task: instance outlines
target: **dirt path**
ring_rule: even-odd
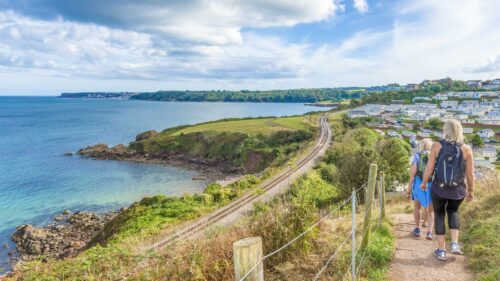
[[[424,238],[416,239],[410,234],[414,227],[414,223],[412,214],[399,214],[393,214],[393,220],[395,224],[395,232],[397,239],[395,256],[391,265],[391,280],[398,281],[403,281],[407,280],[416,281],[444,281],[448,280],[457,281],[464,281],[475,280],[473,275],[470,271],[466,269],[466,261],[464,256],[451,255],[448,250],[448,257],[447,261],[439,261],[434,257],[433,252],[437,246],[435,241],[428,241]]]

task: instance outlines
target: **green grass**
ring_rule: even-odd
[[[378,228],[374,225],[375,229],[371,235],[366,254],[366,264],[362,273],[364,280],[372,280],[376,281],[389,280],[389,266],[392,259],[395,248],[395,237],[392,232],[392,227],[390,221],[386,221]]]
[[[343,113],[332,113],[334,114],[330,114],[328,118],[329,122],[329,123],[332,127],[334,125],[339,126],[343,126],[343,119],[345,114]]]
[[[500,270],[498,266],[500,263],[500,232],[500,195],[499,180],[487,182],[477,186],[478,193],[476,202],[466,205],[461,215],[464,219],[464,226],[461,233],[463,241],[465,254],[469,259],[470,268],[478,274],[478,280],[491,281],[496,280],[500,280]]]
[[[294,130],[307,129],[309,120],[307,116],[298,116],[294,117],[272,118],[245,119],[218,122],[214,122],[191,126],[177,131],[171,134],[174,136],[196,132],[214,131],[217,132],[239,132],[251,134],[262,134],[267,135],[282,130]],[[318,118],[313,116],[312,124],[318,123],[314,120]]]

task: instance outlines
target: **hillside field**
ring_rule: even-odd
[[[296,116],[292,117],[275,118],[275,117],[268,118],[246,119],[216,122],[213,122],[190,126],[172,133],[173,137],[182,134],[187,134],[195,132],[215,131],[216,132],[239,132],[251,134],[260,134],[269,135],[275,132],[285,130],[307,130],[309,125],[309,116]],[[311,122],[312,126],[316,127],[318,123],[317,120],[319,115],[311,115]]]

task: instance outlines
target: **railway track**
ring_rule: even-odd
[[[199,234],[208,227],[216,224],[223,219],[247,205],[257,201],[263,196],[279,185],[286,181],[297,171],[313,160],[324,147],[329,144],[331,133],[326,116],[321,116],[320,118],[321,130],[319,139],[311,151],[305,156],[297,162],[293,168],[288,168],[273,178],[266,182],[261,187],[264,192],[257,194],[255,192],[251,191],[239,198],[209,215],[201,218],[191,224],[186,226],[178,231],[151,245],[143,249],[143,251],[148,251],[160,248],[179,239],[187,239]]]

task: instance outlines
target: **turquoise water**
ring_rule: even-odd
[[[137,133],[151,129],[161,130],[173,126],[196,123],[228,117],[277,116],[299,114],[318,109],[297,104],[231,103],[187,103],[84,99],[63,99],[51,97],[0,97],[0,244],[11,243],[9,238],[16,226],[23,224],[43,224],[49,222],[54,215],[66,209],[77,210],[105,211],[125,206],[148,195],[161,194],[177,195],[187,192],[201,191],[206,183],[192,180],[195,172],[178,168],[147,164],[112,161],[98,161],[75,157],[62,156],[66,152],[74,152],[82,147],[102,142],[112,145],[131,142]],[[6,250],[0,247],[0,267],[8,268]]]

